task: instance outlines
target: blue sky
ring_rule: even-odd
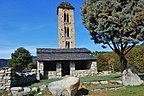
[[[75,8],[74,12],[75,20],[76,47],[79,48],[87,48],[92,51],[102,51],[111,50],[109,49],[102,49],[100,45],[96,45],[90,38],[91,38],[88,32],[82,23],[80,12],[80,7],[84,1],[85,0],[0,0],[0,58],[7,58],[7,59],[11,57],[11,53],[13,53],[17,48],[22,47],[27,48],[25,49],[29,50],[32,55],[36,55],[36,48],[57,48],[58,46],[58,38],[57,40],[58,34],[58,23],[57,12],[56,14],[57,7],[61,2],[66,1],[72,4]]]

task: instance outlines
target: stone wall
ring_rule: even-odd
[[[72,71],[72,72],[71,76],[80,77],[89,76],[93,76],[94,75],[91,70],[76,70]]]
[[[12,73],[13,69],[12,68],[8,68],[4,67],[6,68],[1,68],[0,73],[0,90],[7,89],[9,89],[11,86]]]
[[[4,67],[0,69],[0,90],[6,90],[4,89],[8,90],[10,87],[19,86],[23,86],[27,84],[34,83],[36,80],[36,74],[31,75],[27,75],[26,77],[26,75],[22,75],[22,74],[16,72],[13,68]]]
[[[91,64],[90,69],[76,70],[75,67],[75,63],[74,62],[70,62],[70,76],[80,77],[89,76],[93,76],[93,75],[98,73],[97,70],[97,65],[95,61],[89,63],[91,63],[90,66]],[[44,78],[46,79],[57,78],[61,78],[62,76],[62,72],[61,63],[57,62],[56,69],[56,71],[48,71],[44,72]],[[40,73],[41,72],[37,73],[40,74]],[[37,79],[40,80],[39,78]],[[41,76],[37,76],[39,77]]]

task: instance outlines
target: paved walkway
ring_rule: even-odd
[[[95,86],[97,87],[88,88],[88,90],[92,90],[93,91],[102,89],[111,88],[118,88],[123,86]]]

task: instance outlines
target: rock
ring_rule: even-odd
[[[1,74],[5,72],[4,70],[0,70],[0,74]]]
[[[23,90],[23,88],[21,87],[13,87],[12,86],[11,91],[18,91],[19,92]]]
[[[32,90],[32,92],[37,93],[38,92],[38,88],[37,87],[33,87]]]
[[[12,78],[9,76],[4,76],[3,79],[6,80],[10,80]]]
[[[116,82],[120,84],[122,84],[122,81],[118,80]]]
[[[70,77],[57,81],[55,81],[49,84],[48,87],[51,92],[53,95],[54,96],[75,96],[76,93],[79,87],[80,83],[80,79],[76,77]]]
[[[21,87],[12,87],[11,90],[12,96],[22,96],[22,92],[23,88]]]
[[[108,81],[100,81],[101,84],[108,84]]]
[[[44,93],[40,92],[36,95],[38,96],[43,94]]]
[[[29,87],[25,87],[23,88],[24,92],[23,90],[23,95],[27,95],[26,96],[30,94],[31,89]]]
[[[48,86],[46,85],[43,85],[39,86],[40,91],[46,90],[44,89]]]
[[[1,86],[0,89],[1,90],[5,90],[7,88],[5,86]]]
[[[130,67],[124,70],[122,74],[122,79],[123,85],[131,85],[132,86],[137,85],[141,85],[143,82],[137,74],[136,68],[133,66],[131,67]]]

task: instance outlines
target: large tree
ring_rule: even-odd
[[[83,4],[81,8],[81,12],[83,23],[85,26],[89,31],[91,36],[95,43],[102,43],[104,48],[107,46],[108,46],[117,54],[118,54],[121,65],[122,71],[127,68],[127,61],[125,57],[126,54],[137,44],[144,41],[144,0],[86,0]]]
[[[15,51],[15,52],[11,54],[11,58],[8,63],[9,68],[10,67],[13,67],[19,70],[22,70],[28,66],[28,64],[32,62],[32,57],[29,51],[22,47],[21,47],[19,48]]]

